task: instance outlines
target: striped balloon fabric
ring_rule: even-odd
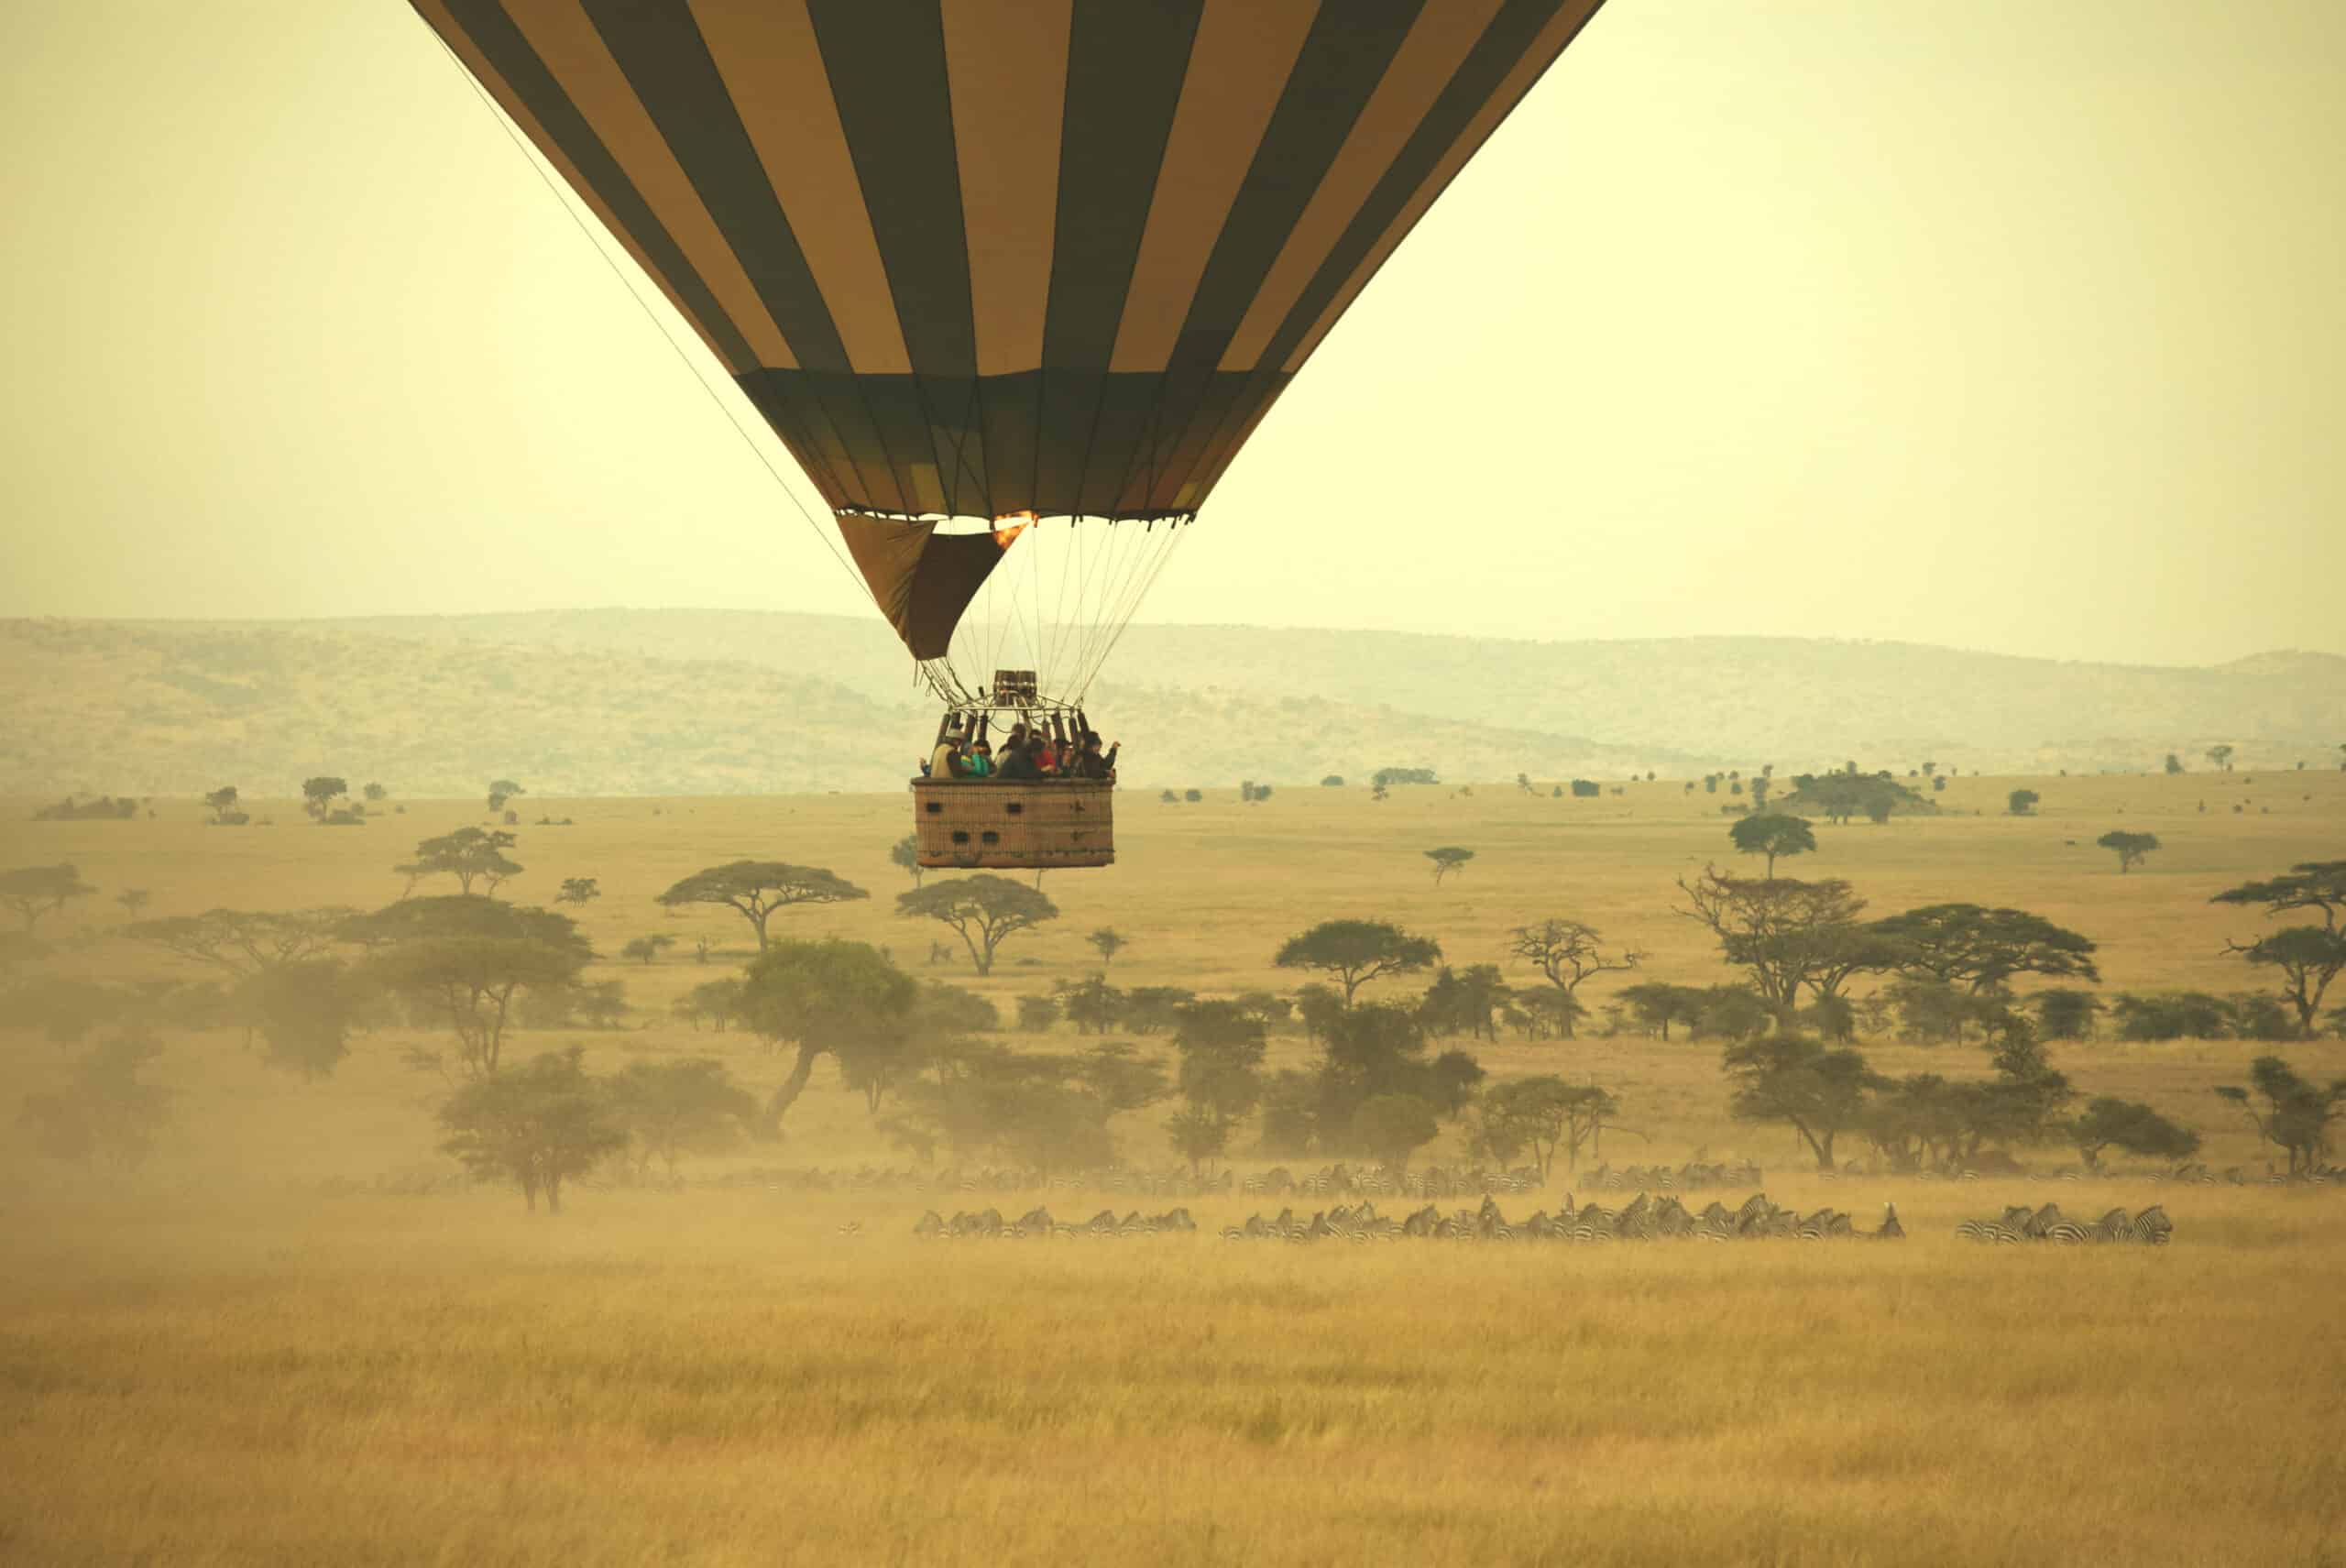
[[[411,0],[445,43],[689,321],[839,513],[898,522],[907,538],[862,541],[857,558],[909,641],[956,616],[1007,539],[933,532],[936,518],[1188,519],[1302,362],[1451,180],[1590,18],[1599,0]],[[966,560],[926,562],[956,539]]]

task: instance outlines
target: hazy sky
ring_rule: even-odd
[[[1904,639],[2066,657],[2195,663],[2290,645],[2346,652],[2346,4],[2306,0],[1612,0],[1345,317],[1233,467],[1142,617],[1584,638],[1759,632]],[[0,615],[254,617],[625,605],[868,610],[868,605],[401,0],[9,0],[0,7]]]

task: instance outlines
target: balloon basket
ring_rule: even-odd
[[[1114,863],[1113,784],[1102,781],[1048,780],[1041,782],[921,778],[911,782],[918,864],[927,869],[1007,870],[1099,867]]]

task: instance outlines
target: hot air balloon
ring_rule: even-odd
[[[411,0],[447,48],[696,332],[821,492],[853,565],[959,733],[1016,723],[1076,741],[1085,693],[1135,608],[1243,444],[1333,323],[1461,168],[1590,18],[1602,0]],[[1112,781],[988,782],[924,778],[912,784],[922,864],[1067,868],[1113,861]]]

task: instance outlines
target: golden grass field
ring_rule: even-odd
[[[435,1169],[437,1082],[397,1064],[398,1034],[363,1036],[334,1079],[310,1086],[268,1070],[224,1031],[171,1036],[155,1077],[175,1092],[175,1130],[136,1176],[60,1170],[0,1142],[0,1561],[14,1563],[1384,1563],[1724,1564],[2346,1563],[2346,1190],[2153,1187],[2139,1171],[2094,1184],[1821,1181],[1792,1160],[1788,1133],[1730,1123],[1713,1047],[1629,1037],[1480,1048],[1494,1077],[1562,1069],[1613,1087],[1645,1142],[1614,1144],[1617,1160],[1751,1156],[1778,1202],[1902,1213],[1902,1246],[1231,1247],[1211,1231],[1259,1203],[1196,1203],[1200,1235],[1012,1246],[913,1242],[923,1198],[727,1189],[576,1190],[560,1219],[531,1218],[511,1191],[353,1196],[343,1183]],[[893,916],[900,796],[517,802],[577,826],[522,828],[510,898],[544,903],[563,876],[597,875],[606,894],[582,918],[601,950],[655,930],[687,938],[660,964],[598,967],[630,985],[628,1029],[517,1035],[509,1056],[581,1040],[599,1069],[640,1053],[721,1053],[759,1091],[784,1070],[740,1035],[694,1034],[666,1006],[702,978],[689,938],[707,933],[739,963],[749,931],[722,911],[668,917],[652,895],[699,865],[751,855],[829,865],[874,899],[777,916],[775,931],[886,942],[907,967],[1011,999],[1096,967],[1083,933],[1112,923],[1133,939],[1111,972],[1119,984],[1292,988],[1269,959],[1283,937],[1332,915],[1379,915],[1438,937],[1454,962],[1496,961],[1508,926],[1562,913],[1650,951],[1650,977],[1701,984],[1728,978],[1670,884],[1727,849],[1719,800],[1666,780],[1583,802],[1513,791],[1281,789],[1266,803],[1123,801],[1118,867],[1046,879],[1064,918],[1007,946],[992,979],[920,963],[936,929]],[[2346,774],[2245,772],[2221,776],[1954,780],[1941,817],[1819,829],[1823,851],[1779,871],[1848,877],[1881,913],[1943,899],[2024,905],[2096,938],[2107,991],[2252,987],[2221,944],[2263,924],[2208,895],[2299,860],[2346,855]],[[416,802],[358,830],[313,830],[283,801],[272,829],[207,830],[183,800],[149,821],[34,825],[21,802],[0,808],[0,867],[71,860],[105,892],[44,927],[88,974],[163,974],[169,960],[102,938],[122,887],[150,889],[153,912],[389,902],[413,839],[480,818],[477,803]],[[2271,1047],[2222,1041],[2055,1047],[2079,1089],[2143,1099],[2206,1133],[2208,1162],[2262,1170],[2266,1154],[2209,1091]],[[2167,1249],[1978,1248],[1949,1235],[1957,1218],[2048,1197],[2088,1210],[2165,1201],[2178,1230]],[[692,1166],[901,1164],[825,1065],[786,1124],[786,1141]],[[0,1027],[0,1108],[52,1081],[64,1057],[36,1032]],[[1979,1051],[1866,1043],[1888,1070],[1985,1071]],[[2167,847],[2131,876],[2091,840],[2114,826],[2155,831]],[[1118,1129],[1130,1163],[1170,1165],[1155,1110]],[[2283,1048],[2308,1077],[2346,1074],[2346,1042]],[[1438,890],[1420,851],[1448,843],[1479,857]],[[2024,781],[2045,797],[2036,818],[2002,817],[2005,791]],[[1108,1201],[1050,1199],[1064,1219]]]

